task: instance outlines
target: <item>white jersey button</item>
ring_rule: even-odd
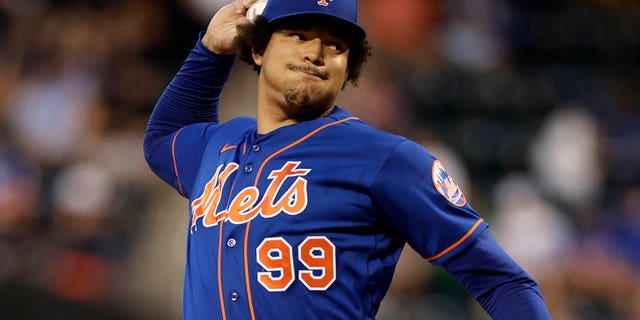
[[[227,246],[231,248],[235,247],[237,245],[237,241],[233,238],[229,238],[227,242]]]
[[[261,150],[261,146],[257,144],[255,144],[252,146],[252,150],[255,152],[259,152]]]
[[[238,301],[239,299],[239,294],[236,292],[232,292],[230,295],[231,300],[234,302]]]
[[[247,164],[246,166],[245,164],[244,171],[248,173],[252,172],[253,168],[254,167],[250,164]]]

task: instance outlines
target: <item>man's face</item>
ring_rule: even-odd
[[[310,23],[297,26],[277,29],[273,34],[263,54],[254,54],[254,61],[261,66],[261,76],[267,97],[276,101],[289,116],[300,118],[312,118],[317,116],[332,107],[335,100],[346,82],[349,51],[348,42],[336,35],[334,31],[323,27],[318,23]]]

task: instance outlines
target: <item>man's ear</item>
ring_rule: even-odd
[[[256,52],[257,51],[252,50],[252,56],[255,63],[257,65],[261,67],[262,65],[262,59],[263,55]]]

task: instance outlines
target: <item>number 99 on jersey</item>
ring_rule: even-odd
[[[307,269],[295,271],[293,247],[282,237],[265,238],[256,249],[257,261],[266,271],[258,272],[257,277],[260,284],[270,292],[286,291],[296,279],[302,282],[309,290],[322,291],[329,288],[336,278],[336,252],[334,244],[326,236],[308,236],[297,248],[297,258]]]

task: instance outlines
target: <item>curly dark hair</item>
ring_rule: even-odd
[[[274,31],[286,26],[288,27],[309,24],[309,16],[298,16],[282,19],[271,24],[261,15],[255,19],[254,23],[250,23],[238,27],[238,33],[233,42],[238,49],[238,58],[243,61],[252,66],[258,74],[262,68],[254,63],[252,52],[260,54],[264,53]],[[368,59],[372,54],[372,49],[366,38],[361,40],[353,33],[349,32],[353,28],[337,20],[330,24],[340,31],[340,36],[347,40],[350,48],[348,60],[348,68],[347,81],[356,86],[363,66]]]

